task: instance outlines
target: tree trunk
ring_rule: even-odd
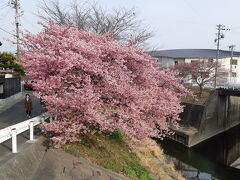
[[[199,86],[199,97],[203,96],[202,95],[202,88],[203,90],[202,86]]]

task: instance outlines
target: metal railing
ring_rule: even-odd
[[[239,90],[240,88],[240,78],[238,77],[229,77],[228,76],[227,81],[228,82],[220,84],[219,83],[218,88],[228,89],[235,90]]]
[[[240,78],[238,77],[228,77],[228,84],[240,84]]]
[[[28,130],[30,130],[30,141],[33,141],[34,139],[34,126],[35,126],[43,122],[50,117],[48,112],[41,115],[28,120],[22,122],[17,124],[13,125],[10,126],[0,130],[0,144],[10,139],[12,139],[12,153],[17,153],[17,135],[22,133]]]

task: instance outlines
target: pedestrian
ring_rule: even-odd
[[[24,107],[26,111],[27,117],[30,118],[31,116],[32,105],[32,101],[29,94],[26,94],[25,98]]]

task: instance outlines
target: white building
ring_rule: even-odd
[[[193,61],[200,60],[211,60],[215,61],[216,59],[217,54],[217,50],[209,49],[175,49],[171,50],[165,50],[153,51],[149,52],[150,55],[154,57],[158,58],[159,65],[164,66],[171,66],[183,63],[189,63]],[[231,51],[220,50],[219,53],[219,61],[224,69],[225,69],[229,72],[228,83],[229,84],[240,84],[240,52],[236,52],[236,51],[233,52],[232,67],[231,66]]]

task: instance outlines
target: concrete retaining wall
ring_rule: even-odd
[[[189,137],[189,145],[190,147],[204,140],[214,136],[231,128],[239,124],[240,124],[240,97],[232,96],[221,96],[214,92],[210,97],[208,101],[203,105],[196,105],[188,103],[184,103],[185,106],[184,111],[180,116],[182,121],[179,123],[185,126],[189,126],[193,127],[197,129],[197,133]]]

